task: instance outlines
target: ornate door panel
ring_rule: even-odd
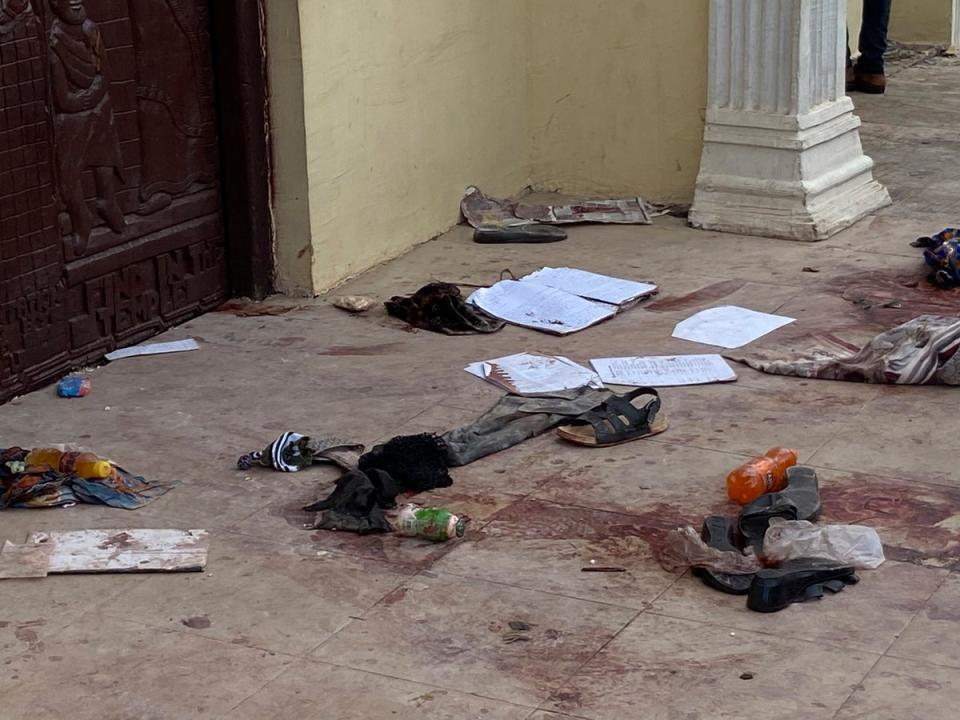
[[[71,366],[95,358],[119,345],[129,344],[216,305],[226,296],[227,282],[217,165],[212,63],[206,0],[0,0],[0,400],[52,379]]]

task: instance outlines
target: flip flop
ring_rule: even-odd
[[[474,242],[484,244],[521,243],[548,243],[561,241],[567,238],[567,232],[561,228],[542,224],[528,224],[519,226],[503,228],[491,227],[482,227],[477,229],[474,234]]]
[[[722,516],[709,516],[704,521],[701,533],[701,537],[708,546],[719,550],[726,551],[742,552],[736,537],[736,527],[730,518]],[[717,572],[708,568],[694,567],[691,572],[703,581],[708,586],[729,594],[740,595],[746,595],[749,591],[755,575],[739,575]]]
[[[813,520],[821,510],[817,473],[813,468],[798,465],[788,468],[786,472],[786,486],[782,491],[762,495],[756,500],[742,509],[738,522],[739,530],[746,543],[753,547],[756,555],[762,555],[764,538],[771,519],[777,517],[789,520]]]
[[[798,559],[785,562],[780,568],[769,568],[761,570],[756,574],[750,587],[747,600],[747,608],[760,612],[775,612],[786,608],[789,604],[822,598],[825,590],[835,594],[843,590],[846,585],[853,585],[859,581],[854,568],[816,559]]]
[[[657,390],[647,387],[642,387],[623,395],[614,395],[596,408],[576,418],[572,423],[559,427],[556,432],[563,439],[576,444],[591,447],[608,447],[659,434],[668,429],[668,422],[660,413],[661,403]],[[654,396],[642,407],[638,407],[633,404],[633,400],[644,395]]]

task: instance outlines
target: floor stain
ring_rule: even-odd
[[[291,312],[305,309],[304,305],[267,305],[256,303],[249,303],[233,301],[222,304],[215,312],[229,313],[239,317],[251,317],[274,316],[282,315]]]
[[[646,306],[647,310],[658,312],[671,312],[691,309],[712,303],[728,296],[741,289],[745,283],[739,280],[727,280],[712,284],[686,295],[666,297]]]
[[[883,542],[887,559],[920,564],[947,566],[960,562],[960,489],[938,486],[925,486],[856,473],[848,475],[849,480],[841,484],[834,483],[821,487],[821,498],[825,517],[834,522],[868,525],[877,529]]]
[[[385,343],[380,344],[361,346],[355,346],[347,345],[333,346],[323,351],[318,352],[317,355],[338,357],[343,356],[347,357],[354,356],[374,356],[387,354],[399,345],[398,343]]]
[[[197,616],[181,619],[181,624],[192,629],[208,629],[212,624],[208,616],[204,615]]]

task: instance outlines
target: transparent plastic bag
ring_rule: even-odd
[[[669,572],[679,572],[691,567],[700,567],[727,574],[746,575],[756,573],[762,567],[757,557],[751,553],[747,554],[734,551],[725,551],[707,546],[693,527],[688,526],[669,531],[657,557],[662,567]]]
[[[833,561],[860,569],[874,569],[880,566],[885,560],[881,539],[873,528],[857,525],[815,525],[807,521],[792,521],[781,518],[772,518],[764,538],[763,551],[764,561],[769,564],[778,564],[788,560],[803,558],[819,558]]]

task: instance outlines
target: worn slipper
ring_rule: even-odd
[[[668,429],[668,422],[660,412],[661,403],[657,390],[647,387],[642,387],[623,395],[614,395],[596,408],[578,417],[570,424],[559,427],[556,432],[563,439],[576,444],[591,447],[608,447],[658,434]],[[638,407],[633,404],[634,399],[646,395],[654,396],[642,407]]]
[[[814,469],[806,466],[793,466],[786,470],[786,486],[782,491],[762,495],[743,509],[740,514],[738,524],[741,535],[758,556],[762,554],[764,538],[771,519],[777,517],[789,520],[812,520],[818,515],[821,509],[818,480]]]
[[[736,528],[734,522],[730,518],[723,516],[708,516],[704,521],[701,533],[701,537],[708,546],[723,551],[743,552],[736,538]],[[738,575],[719,572],[703,567],[694,567],[692,573],[703,581],[708,586],[729,594],[740,595],[747,595],[755,574]]]
[[[477,229],[474,234],[474,242],[485,244],[520,243],[548,243],[561,241],[567,238],[567,232],[561,228],[542,224],[529,224],[519,226],[502,228],[496,227],[482,227]]]
[[[822,598],[825,590],[835,594],[843,590],[846,585],[856,584],[859,580],[853,567],[840,565],[819,559],[796,559],[784,563],[778,568],[769,568],[761,570],[755,575],[750,587],[747,600],[747,608],[760,612],[775,612],[786,608],[789,604]]]

